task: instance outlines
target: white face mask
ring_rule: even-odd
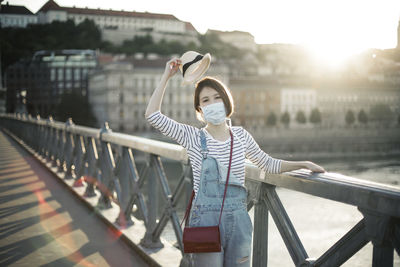
[[[205,121],[209,122],[214,125],[218,125],[224,122],[226,118],[226,115],[225,106],[223,102],[219,102],[217,103],[212,104],[202,107],[201,107]]]

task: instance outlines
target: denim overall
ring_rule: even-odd
[[[241,184],[237,177],[231,172],[227,189],[220,227],[222,250],[216,253],[197,253],[193,255],[194,266],[214,267],[225,266],[229,267],[234,266],[250,266],[250,259],[252,235],[253,227],[247,211],[247,190]],[[214,226],[218,224],[224,192],[227,173],[227,167],[221,165],[214,157],[208,156],[207,144],[204,132],[200,129],[201,151],[203,158],[199,189],[193,201],[189,218],[189,227],[206,226]]]

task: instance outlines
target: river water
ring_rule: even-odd
[[[356,207],[325,199],[281,188],[277,188],[277,192],[310,258],[318,258],[356,224],[362,219],[362,216]],[[348,158],[344,160],[338,159],[315,159],[314,162],[324,167],[327,171],[385,184],[400,188],[400,158],[396,157],[376,157],[372,158]],[[269,220],[268,231],[269,237],[268,260],[268,266],[276,267],[294,266],[290,256],[275,225],[271,216],[269,214]],[[360,267],[371,266],[372,262],[372,245],[369,243],[342,266]],[[167,163],[165,167],[170,186],[173,189],[177,182],[171,177],[178,177],[182,168],[177,164]],[[172,243],[176,242],[175,235],[171,223],[168,224],[162,235],[162,238]],[[183,208],[187,203],[180,203],[178,210],[179,217],[182,218],[183,214]],[[395,261],[394,266],[400,266],[400,259],[395,252]],[[252,208],[249,213],[252,218],[254,211]]]

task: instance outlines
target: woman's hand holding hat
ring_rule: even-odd
[[[164,74],[167,75],[168,78],[170,78],[175,75],[178,70],[179,70],[179,66],[181,65],[181,60],[177,58],[174,58],[172,59],[166,63],[166,68]]]
[[[208,69],[210,65],[211,61],[211,55],[208,53],[204,55],[194,51],[187,51],[180,57],[181,63],[180,67],[183,77],[183,85],[193,84],[199,80],[202,76]]]

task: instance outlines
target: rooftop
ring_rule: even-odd
[[[43,5],[38,12],[47,12],[53,10],[65,11],[69,13],[78,14],[110,16],[138,17],[142,18],[163,19],[170,20],[174,20],[179,21],[175,16],[168,14],[160,14],[144,12],[127,11],[123,11],[98,9],[85,8],[69,7],[65,7],[59,6],[54,0],[50,0]]]
[[[33,13],[24,6],[10,5],[8,3],[4,5],[2,3],[0,10],[0,14],[11,14],[28,15],[34,15]]]

